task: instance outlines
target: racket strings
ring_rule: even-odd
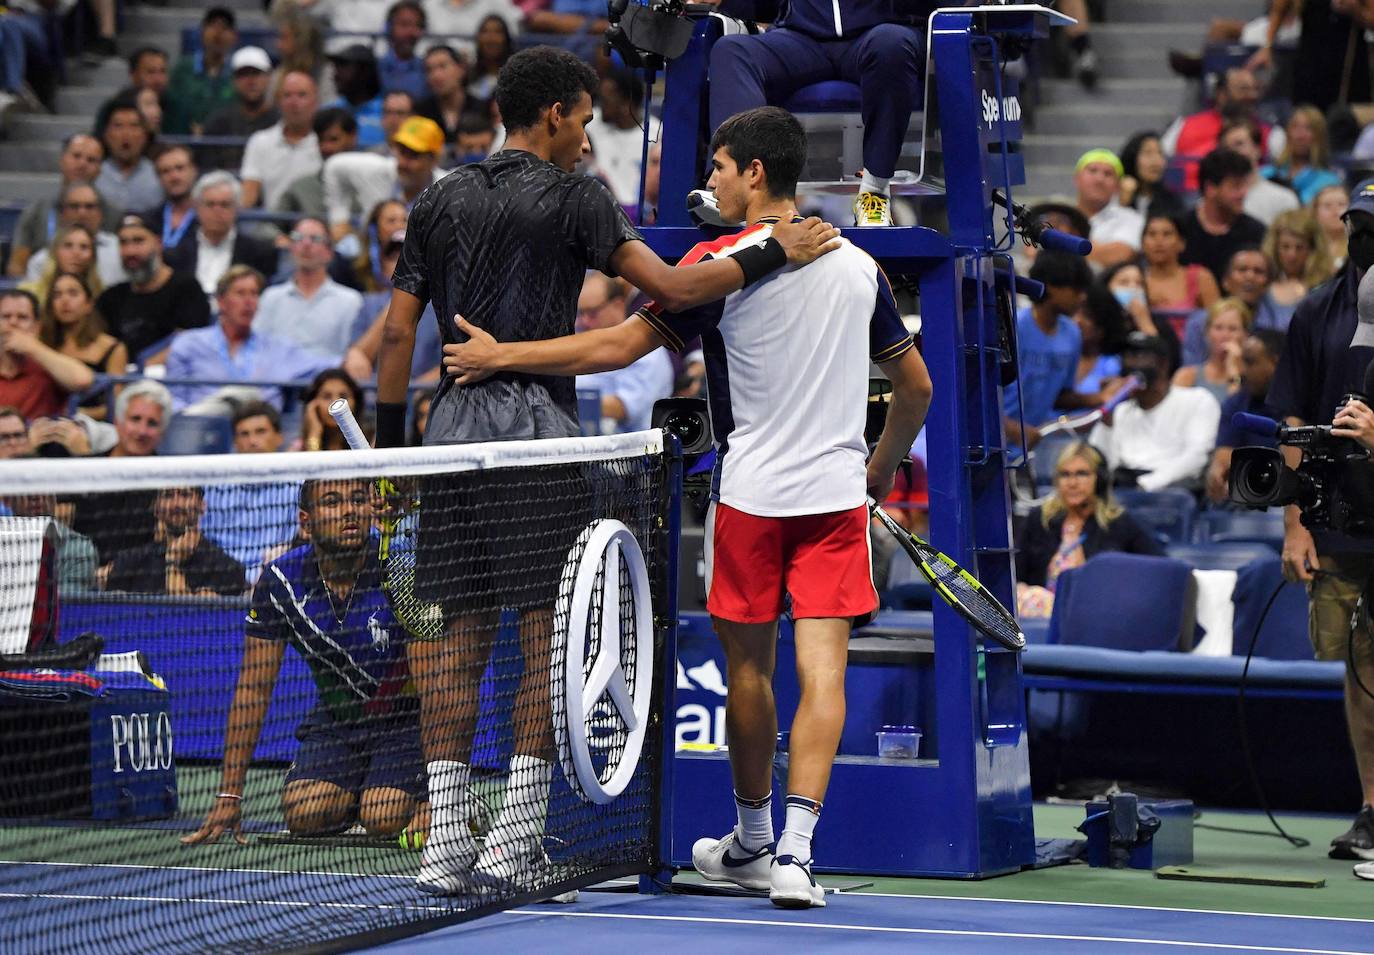
[[[940,560],[927,562],[938,586],[944,587],[974,620],[977,626],[988,635],[1010,649],[1020,649],[1024,644],[1024,638],[1019,627],[980,585],[974,583],[957,569]]]

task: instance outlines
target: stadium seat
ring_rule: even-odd
[[[1061,433],[1052,435],[1042,440],[1029,455],[1030,473],[1038,493],[1052,489],[1055,478],[1055,471],[1058,458],[1063,449],[1073,442],[1080,439],[1075,435]]]
[[[781,105],[793,114],[825,114],[836,115],[841,138],[840,178],[851,175],[862,166],[862,144],[863,128],[860,116],[860,89],[856,84],[832,80],[809,85],[798,90]]]
[[[232,449],[233,431],[229,418],[211,416],[186,415],[174,415],[164,434],[158,453],[167,455],[210,454],[227,453]]]
[[[1197,542],[1243,542],[1266,544],[1276,551],[1281,550],[1283,538],[1283,514],[1280,509],[1265,511],[1251,511],[1213,510],[1202,513],[1197,523]]]
[[[1305,588],[1297,583],[1284,583],[1281,558],[1272,555],[1252,562],[1239,569],[1232,599],[1235,606],[1232,649],[1234,655],[1243,656],[1249,651],[1261,616],[1276,588],[1282,588],[1265,618],[1256,643],[1255,656],[1272,659],[1311,661],[1314,657],[1308,634],[1308,600]]]
[[[917,611],[927,611],[932,610],[935,594],[934,589],[925,579],[892,586],[881,595],[881,608],[886,609]],[[905,552],[900,555],[905,559]]]
[[[1059,576],[1049,637],[1051,643],[1138,651],[1191,649],[1194,636],[1196,587],[1191,568],[1182,561],[1167,558],[1112,552],[1098,554],[1081,566]]]
[[[1197,509],[1196,501],[1190,492],[1177,488],[1166,488],[1156,491],[1145,491],[1137,489],[1120,489],[1115,492],[1116,498],[1137,522],[1155,534],[1163,543],[1183,543],[1190,540]]]
[[[1266,545],[1250,542],[1205,542],[1196,544],[1180,543],[1170,544],[1166,549],[1168,556],[1186,562],[1196,570],[1237,570],[1253,561],[1273,557],[1273,550]]]

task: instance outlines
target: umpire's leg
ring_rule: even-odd
[[[826,55],[822,44],[800,33],[779,27],[760,35],[735,35],[722,38],[713,45],[710,56],[709,77],[709,121],[712,134],[728,117],[743,111],[779,102],[802,87],[836,77],[836,68]]]
[[[919,106],[923,82],[923,39],[919,31],[911,27],[895,24],[880,24],[868,30],[843,48],[838,57],[839,78],[858,84],[861,90],[861,110],[864,129],[863,157],[866,173],[883,179],[890,179],[893,175],[912,112]]]

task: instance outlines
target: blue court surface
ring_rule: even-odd
[[[794,913],[778,909],[764,899],[666,895],[653,896],[584,892],[576,905],[526,907],[375,949],[388,952],[549,952],[601,954],[673,949],[689,936],[694,946],[707,946],[714,955],[733,952],[750,953],[787,947],[800,951],[867,951],[878,947],[911,951],[1048,953],[1118,951],[1317,953],[1324,955],[1374,952],[1374,920],[1285,916],[1112,905],[852,893],[829,895],[827,908]]]
[[[1114,904],[904,895],[857,891],[828,895],[828,907],[798,913],[778,909],[762,898],[678,894],[640,895],[625,881],[614,891],[584,891],[577,903],[532,905],[381,946],[375,952],[519,952],[552,950],[593,955],[666,949],[688,937],[718,955],[784,945],[807,951],[864,951],[879,947],[951,952],[1030,952],[1158,951],[1374,954],[1374,919],[1265,914]],[[7,953],[62,951],[92,938],[63,938],[63,925],[98,912],[111,934],[100,944],[104,953],[227,950],[250,939],[243,927],[269,917],[284,946],[307,941],[327,923],[332,934],[378,927],[378,917],[404,909],[411,919],[445,914],[441,902],[416,892],[410,877],[167,866],[10,863],[3,866],[7,891],[0,892],[0,949]],[[194,925],[197,941],[175,946],[153,934],[120,938],[117,925],[166,925],[173,921]]]

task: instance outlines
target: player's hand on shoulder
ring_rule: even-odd
[[[840,230],[829,223],[813,216],[798,222],[780,222],[773,227],[772,235],[782,246],[790,264],[804,265],[827,253],[840,247]]]
[[[473,384],[487,378],[497,370],[500,345],[489,333],[469,322],[461,315],[455,315],[454,319],[458,330],[468,336],[467,342],[444,345],[444,370],[461,385]]]
[[[183,845],[213,844],[227,831],[232,833],[236,842],[241,845],[246,845],[249,841],[241,834],[241,800],[228,797],[219,797],[215,802],[201,827],[193,834],[184,837],[180,840]]]

